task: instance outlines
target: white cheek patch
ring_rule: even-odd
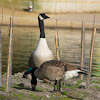
[[[44,19],[40,14],[39,16],[40,20],[44,20]]]
[[[31,74],[27,74],[27,79],[32,80],[32,75]]]

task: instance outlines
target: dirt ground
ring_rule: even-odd
[[[11,81],[11,86],[10,93],[6,93],[5,90],[6,92],[6,74],[3,75],[3,85],[0,90],[0,100],[100,100],[100,77],[93,77],[90,82],[90,87],[89,89],[85,89],[86,83],[86,79],[85,79],[82,81],[80,81],[80,78],[74,78],[67,81],[63,83],[62,84],[63,89],[63,93],[56,92],[52,92],[53,88],[53,81],[51,84],[47,83],[45,83],[41,80],[38,80],[38,84],[36,88],[36,91],[31,91],[31,87],[30,80],[26,79],[22,79],[23,73],[17,73],[13,75]]]

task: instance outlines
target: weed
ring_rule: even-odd
[[[94,82],[96,81],[90,81],[90,83],[100,83],[100,81]]]
[[[65,91],[62,93],[65,95],[68,93]]]
[[[62,96],[61,100],[73,100],[71,99],[70,98],[66,96]]]
[[[98,86],[94,86],[95,88],[100,89],[100,87]]]
[[[40,87],[36,87],[36,89],[42,92],[46,91]]]
[[[6,90],[4,89],[6,88],[2,86],[0,89],[0,91]]]
[[[27,97],[25,95],[21,94],[15,94],[14,92],[13,96],[23,97]]]
[[[39,96],[32,94],[30,94],[30,97],[34,99],[32,100],[40,100],[44,97],[43,96]]]

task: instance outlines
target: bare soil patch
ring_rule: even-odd
[[[45,83],[44,84],[42,80],[38,80],[38,84],[36,88],[36,91],[31,91],[31,87],[30,80],[26,79],[23,79],[22,77],[23,73],[18,73],[13,75],[12,74],[11,87],[11,91],[12,92],[8,93],[5,92],[6,88],[6,74],[3,75],[3,85],[0,90],[0,96],[1,100],[42,100],[40,99],[45,100],[100,100],[100,78],[98,77],[94,77],[92,78],[90,83],[90,87],[89,89],[79,88],[80,84],[81,86],[82,81],[80,81],[80,78],[74,78],[69,80],[64,83],[66,84],[62,84],[64,93],[63,94],[58,92],[49,92],[53,90],[53,83],[49,84]]]

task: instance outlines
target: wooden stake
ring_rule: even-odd
[[[2,28],[3,20],[3,7],[2,10],[2,17],[1,22],[1,26]]]
[[[96,32],[96,28],[94,28],[92,35],[91,43],[90,56],[90,60],[88,70],[87,83],[87,89],[89,89],[89,86],[91,77],[92,65],[93,56],[94,44],[95,36]]]
[[[0,88],[2,85],[2,33],[0,29]],[[2,11],[2,17],[1,24],[1,28],[2,30],[3,18],[3,8]]]
[[[13,24],[14,14],[14,9],[13,7],[13,11],[12,22],[12,26],[13,28]]]
[[[84,56],[85,44],[85,27],[84,26],[85,24],[82,20],[82,26],[81,39],[81,71],[82,71],[84,64]],[[83,75],[81,73],[81,80],[83,80]]]
[[[56,48],[57,60],[60,60],[59,56],[58,47],[57,36],[55,33],[55,40]]]
[[[2,34],[0,29],[0,88],[2,85]]]
[[[56,25],[57,31],[57,35],[55,35],[55,39],[56,49],[57,56],[57,60],[60,60],[60,47],[59,42],[58,31],[57,22],[57,18],[56,21]]]
[[[94,14],[94,18],[93,25],[93,30],[95,26],[95,12]]]
[[[11,79],[12,69],[12,42],[13,38],[12,27],[12,18],[10,17],[11,24],[10,33],[9,40],[9,44],[8,57],[8,63],[7,76],[7,81],[6,92],[10,92]]]

